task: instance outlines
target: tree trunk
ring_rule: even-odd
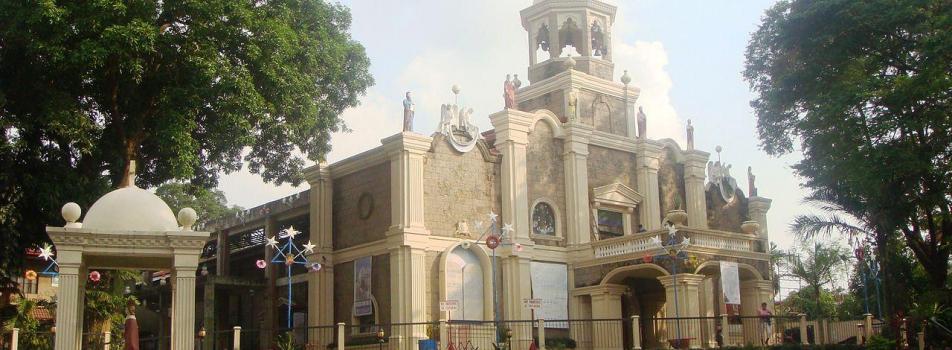
[[[136,170],[135,166],[135,162],[139,141],[130,139],[125,141],[126,147],[124,151],[124,162],[122,174],[119,180],[117,187],[122,188],[131,186],[135,186],[135,174]]]

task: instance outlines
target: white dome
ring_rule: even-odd
[[[82,228],[87,229],[109,231],[175,231],[179,229],[176,218],[169,206],[160,198],[151,192],[133,186],[118,189],[108,193],[97,200],[88,211],[83,221]]]

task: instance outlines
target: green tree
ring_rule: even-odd
[[[814,241],[812,245],[807,245],[799,251],[792,251],[785,255],[784,262],[788,275],[800,279],[812,293],[811,295],[816,297],[815,301],[817,313],[813,316],[828,316],[821,304],[821,297],[827,286],[831,286],[845,271],[846,263],[849,257],[845,249],[837,245],[826,245]]]
[[[43,225],[61,223],[59,208],[69,200],[86,207],[110,188],[123,184],[135,159],[138,187],[150,188],[175,179],[214,189],[219,173],[237,171],[247,162],[250,171],[276,183],[301,181],[305,158],[322,161],[329,150],[330,133],[347,129],[339,116],[344,109],[357,105],[359,96],[372,84],[365,49],[349,36],[350,11],[342,5],[319,0],[211,1],[156,0],[48,1],[13,0],[0,3],[0,128],[0,240],[11,243],[0,246],[0,271],[9,271],[18,264],[24,247],[45,239]]]
[[[52,335],[49,324],[41,324],[33,315],[33,310],[42,307],[49,307],[44,302],[20,297],[18,301],[15,314],[3,324],[4,332],[10,332],[15,328],[19,328],[19,344],[20,348],[34,349],[39,350],[52,349]]]
[[[232,216],[243,208],[236,206],[228,207],[225,195],[222,191],[215,189],[208,189],[190,184],[186,183],[173,182],[161,185],[156,190],[156,195],[163,199],[176,213],[183,208],[189,207],[193,209],[198,213],[199,217],[197,224],[201,224],[221,218]]]
[[[768,10],[747,48],[744,76],[757,96],[752,103],[758,118],[757,127],[762,148],[769,154],[778,155],[793,151],[797,143],[804,158],[793,168],[816,197],[827,199],[855,217],[867,219],[880,251],[885,248],[889,237],[899,235],[928,273],[933,289],[946,288],[952,239],[952,164],[952,32],[952,2],[939,0],[909,1],[786,0]]]

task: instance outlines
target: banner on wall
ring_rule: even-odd
[[[723,291],[725,304],[734,304],[738,305],[741,303],[740,296],[739,279],[738,266],[736,262],[722,261],[718,264],[720,265],[721,283]]]
[[[373,311],[371,287],[372,277],[372,256],[356,259],[354,267],[354,316],[364,316],[371,315]]]
[[[530,275],[533,299],[538,299],[541,303],[541,308],[534,310],[535,319],[558,320],[564,320],[568,319],[568,289],[567,268],[565,264],[540,262],[533,261],[530,265]],[[568,328],[567,324],[563,322],[546,323],[547,328]]]

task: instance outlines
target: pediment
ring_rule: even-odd
[[[599,187],[593,189],[593,199],[596,203],[627,207],[635,207],[643,200],[643,196],[633,189],[623,184],[617,183],[612,184]]]

